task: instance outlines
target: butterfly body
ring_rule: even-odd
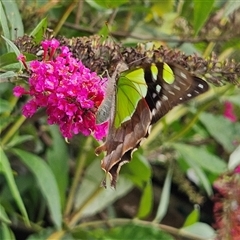
[[[167,112],[180,103],[185,102],[208,90],[208,84],[200,78],[192,75],[182,67],[176,64],[159,62],[157,63],[149,63],[134,69],[121,72],[119,78],[115,79],[118,74],[114,73],[111,79],[110,87],[112,92],[107,94],[110,98],[106,98],[100,108],[100,112],[104,109],[108,109],[109,115],[109,132],[103,145],[99,146],[96,150],[97,155],[106,150],[106,154],[101,163],[103,170],[110,174],[111,180],[111,185],[115,187],[119,170],[123,164],[130,161],[133,151],[138,148],[142,140],[149,135],[151,125],[164,116]]]

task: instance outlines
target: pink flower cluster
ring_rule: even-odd
[[[38,108],[42,107],[46,108],[46,112],[48,116],[48,124],[58,124],[62,135],[67,138],[71,138],[75,134],[81,133],[86,136],[90,135],[92,133],[97,140],[102,139],[106,134],[108,123],[96,124],[96,112],[104,97],[104,92],[106,81],[106,79],[102,79],[94,72],[92,72],[82,64],[82,62],[74,58],[68,47],[60,45],[59,41],[55,39],[42,41],[42,45],[44,52],[42,61],[35,60],[30,62],[29,68],[30,72],[30,76],[28,84],[29,88],[28,90],[19,85],[14,88],[14,95],[20,97],[25,94],[30,95],[31,99],[23,106],[23,116],[30,117],[36,112]],[[24,55],[21,55],[17,58],[26,66]]]
[[[221,176],[216,180],[215,180],[213,185],[215,189],[215,194],[213,198],[214,204],[213,210],[215,221],[214,227],[216,228],[218,236],[216,238],[217,240],[224,239],[239,240],[240,232],[240,166],[237,166],[234,171],[225,174]]]

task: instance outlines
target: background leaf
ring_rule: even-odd
[[[200,120],[204,125],[212,137],[222,145],[228,152],[232,152],[234,149],[234,145],[233,143],[239,139],[240,128],[240,124],[239,122],[233,123],[231,122],[227,119],[220,115],[214,115],[210,113],[204,112],[200,115]]]
[[[61,211],[60,198],[56,180],[51,170],[47,164],[39,157],[33,154],[24,151],[19,149],[14,149],[13,151],[29,169],[32,172],[36,179],[39,185],[39,187],[42,193],[45,198],[54,223],[57,228],[60,229],[61,227],[62,216]]]
[[[149,181],[144,188],[143,191],[140,202],[138,211],[136,216],[139,218],[143,218],[149,215],[151,211],[153,206],[153,190],[151,182]]]
[[[116,227],[113,227],[107,231],[103,228],[93,229],[86,231],[82,231],[84,230],[80,228],[72,232],[72,236],[73,235],[75,239],[84,239],[88,240],[93,239],[97,239],[101,240],[108,239],[119,239],[119,236],[121,236],[121,239],[144,239],[153,240],[157,239],[162,240],[173,240],[173,238],[169,235],[162,231],[157,228],[156,228],[149,226],[145,226],[140,224],[134,223],[131,223]]]
[[[111,8],[115,8],[119,7],[124,4],[128,2],[128,0],[120,0],[116,1],[106,0],[94,0],[94,2],[98,4],[100,6],[107,9]]]
[[[199,221],[200,215],[200,210],[198,205],[196,205],[195,207],[194,205],[194,210],[188,215],[184,223],[183,227],[186,227],[191,225]]]
[[[11,222],[11,221],[7,215],[3,206],[0,204],[0,221],[5,223],[10,224]]]
[[[227,166],[226,163],[215,155],[212,154],[205,149],[201,147],[196,147],[184,144],[174,144],[175,147],[185,160],[192,161],[194,165],[194,163],[196,163],[203,168],[213,173],[222,173],[227,170]]]
[[[131,162],[128,164],[123,165],[122,170],[121,172],[125,175],[138,186],[141,188],[143,187],[144,188],[146,184],[147,183],[148,183],[151,178],[152,174],[152,171],[151,166],[147,159],[143,156],[143,154],[139,148],[139,151],[134,153]]]
[[[11,48],[11,49],[16,55],[17,56],[21,55],[20,54],[20,52],[16,45],[10,40],[3,36],[2,37]]]
[[[198,0],[194,0],[194,24],[195,36],[196,36],[202,27],[205,23],[209,16],[213,8],[214,4],[214,0],[205,0],[204,3]]]
[[[0,172],[4,174],[5,177],[12,195],[13,195],[15,201],[20,211],[24,218],[25,223],[28,225],[30,224],[29,221],[27,212],[22,200],[15,182],[12,170],[7,157],[3,151],[1,147],[0,150],[0,160],[1,158],[0,167]]]
[[[66,143],[60,134],[57,126],[52,126],[51,125],[50,130],[52,137],[52,147],[48,148],[47,155],[47,160],[52,171],[55,177],[57,183],[60,196],[61,204],[62,208],[64,207],[65,203],[66,192],[68,183],[68,173],[69,169],[68,164],[68,155]]]
[[[34,37],[34,41],[37,43],[35,44],[39,44],[43,39],[43,37],[47,28],[48,22],[47,23],[47,18],[43,18],[40,22],[34,29],[30,34],[30,36],[33,36]]]
[[[163,188],[160,199],[156,215],[153,221],[154,222],[160,222],[162,220],[166,213],[169,205],[170,194],[171,188],[171,183],[173,171],[174,170],[170,167],[169,167],[166,178],[165,179]]]
[[[9,0],[5,1],[1,1],[4,7],[5,12],[8,19],[8,23],[10,27],[11,32],[11,36],[10,39],[15,39],[16,37],[16,29],[17,31],[17,35],[19,36],[23,36],[24,34],[24,30],[22,20],[17,4],[15,0]]]
[[[15,237],[12,231],[6,224],[2,222],[1,224],[0,222],[0,239],[9,240],[15,240]]]
[[[105,189],[99,185],[104,177],[103,171],[100,167],[100,162],[94,161],[87,169],[84,177],[77,193],[75,204],[75,210],[81,209],[81,215],[86,217],[87,216],[95,214],[111,204],[117,199],[121,196],[123,196],[130,191],[133,187],[132,182],[123,176],[119,177],[117,186],[116,190],[109,188]]]
[[[0,22],[3,30],[3,34],[6,38],[10,39],[11,35],[10,37],[10,30],[8,26],[7,17],[3,8],[3,6],[1,2],[0,3]],[[0,62],[1,64],[1,60]]]
[[[200,236],[205,239],[214,239],[216,235],[214,229],[208,225],[204,223],[199,222],[197,223],[196,223],[187,227],[182,228],[180,231],[182,233],[188,233],[192,234],[192,236],[196,235],[196,238]]]
[[[229,170],[233,170],[238,166],[240,166],[240,144],[231,154],[229,158],[228,167]]]

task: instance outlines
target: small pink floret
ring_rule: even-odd
[[[227,100],[224,104],[224,114],[223,114],[225,118],[226,118],[232,122],[236,122],[237,120],[237,118],[234,112],[234,108],[232,103],[228,101]]]

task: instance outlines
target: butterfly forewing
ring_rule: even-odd
[[[152,113],[152,123],[156,122],[175,106],[188,100],[208,90],[208,84],[201,79],[191,75],[187,70],[180,66],[175,64],[168,64],[160,62],[156,64],[158,71],[157,78],[152,75],[151,64],[145,66],[145,80],[148,86],[148,90],[146,98],[145,98]],[[165,67],[164,65],[170,66],[170,69]],[[167,80],[166,78],[165,75],[169,75]]]
[[[116,91],[117,93],[115,114],[115,118],[114,123],[116,128],[120,127],[120,125],[131,118],[136,108],[139,101],[146,96],[147,92],[147,86],[144,79],[144,71],[142,68],[138,68],[131,71],[126,71],[122,73],[117,81],[117,87]]]

